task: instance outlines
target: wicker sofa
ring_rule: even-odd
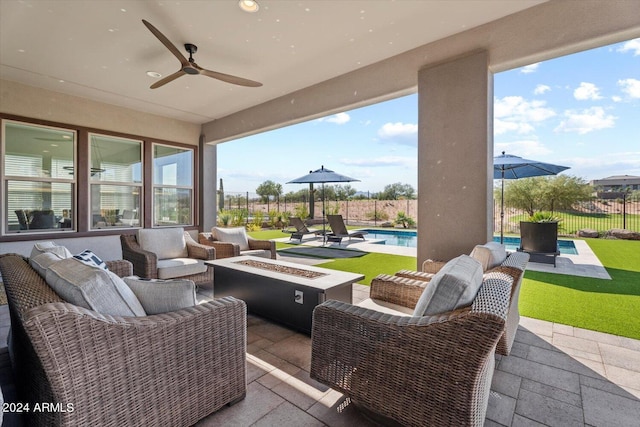
[[[411,315],[427,288],[433,286],[430,282],[407,279],[373,281],[371,285],[371,301],[375,300],[378,308],[374,309],[366,304],[355,305],[334,301],[327,301],[316,308],[313,315],[311,377],[348,396],[354,404],[383,425],[424,426],[480,426],[484,423],[495,362],[494,356],[497,343],[503,333],[510,301],[512,277],[498,272],[484,276],[478,263],[474,281],[480,285],[476,293],[471,293],[472,304],[434,315]]]
[[[20,399],[31,404],[47,402],[57,406],[60,410],[51,412],[28,412],[25,426],[69,426],[90,425],[113,426],[188,426],[224,406],[244,398],[246,391],[246,305],[240,300],[225,298],[170,312],[142,317],[125,317],[105,315],[65,302],[29,264],[27,258],[14,254],[2,254],[0,258],[0,271],[8,299],[11,321],[9,349]],[[123,261],[106,262],[110,270],[120,276],[132,275],[131,262]]]

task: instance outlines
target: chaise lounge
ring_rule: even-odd
[[[312,228],[308,228],[301,218],[297,217],[289,217],[290,225],[295,228],[295,230],[287,229],[283,230],[284,233],[291,233],[290,240],[296,239],[302,242],[302,240],[305,235],[312,234],[316,237],[323,234],[322,230]]]
[[[349,240],[353,237],[360,238],[364,240],[367,233],[368,232],[360,230],[350,231],[348,230],[341,215],[327,215],[327,219],[331,228],[331,233],[327,234],[327,240],[333,242],[341,243],[343,238],[349,238]]]

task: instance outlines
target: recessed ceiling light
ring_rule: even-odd
[[[162,77],[162,74],[159,73],[154,71],[147,71],[146,74],[151,77],[155,78],[159,78]]]
[[[246,12],[253,13],[258,11],[259,10],[259,6],[256,0],[239,0],[238,4],[241,9]]]

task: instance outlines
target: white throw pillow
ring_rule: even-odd
[[[159,280],[157,279],[142,279],[137,276],[131,276],[122,278],[136,296],[147,314],[149,315],[169,312],[197,305],[196,291],[196,287],[193,281],[185,279]]]
[[[117,316],[145,316],[146,313],[135,295],[122,279],[112,272],[99,268],[89,266],[74,258],[68,258],[52,264],[46,271],[46,282],[59,296],[69,303],[98,312],[102,314]]]
[[[39,242],[35,243],[30,255],[30,258],[33,258],[43,253],[48,252],[54,253],[63,259],[67,258],[72,257],[71,253],[66,247],[59,245],[52,241],[45,242]]]
[[[181,228],[164,228],[160,229],[139,229],[137,232],[137,241],[142,249],[148,251],[155,253],[158,259],[184,258],[188,258],[188,252],[184,235],[184,230]]]
[[[507,257],[506,249],[505,246],[497,242],[488,242],[483,245],[476,245],[470,255],[472,257],[481,263],[483,270],[486,271],[502,264]]]
[[[414,311],[414,316],[436,315],[470,305],[473,301],[482,283],[483,273],[481,264],[473,258],[467,255],[462,255],[448,262],[431,280],[419,299]]]
[[[212,233],[216,240],[223,242],[238,244],[240,251],[244,251],[249,250],[248,238],[246,232],[246,230],[242,227],[228,228],[212,227]]]

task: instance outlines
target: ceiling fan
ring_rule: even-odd
[[[146,20],[141,20],[144,24],[160,41],[181,63],[181,69],[174,73],[158,81],[149,87],[152,89],[156,89],[168,83],[185,74],[196,75],[203,75],[229,83],[250,87],[257,87],[262,86],[262,83],[231,75],[205,69],[196,64],[193,58],[193,54],[197,52],[197,46],[193,44],[188,43],[183,46],[189,54],[189,59],[186,59],[174,45],[156,28]]]

